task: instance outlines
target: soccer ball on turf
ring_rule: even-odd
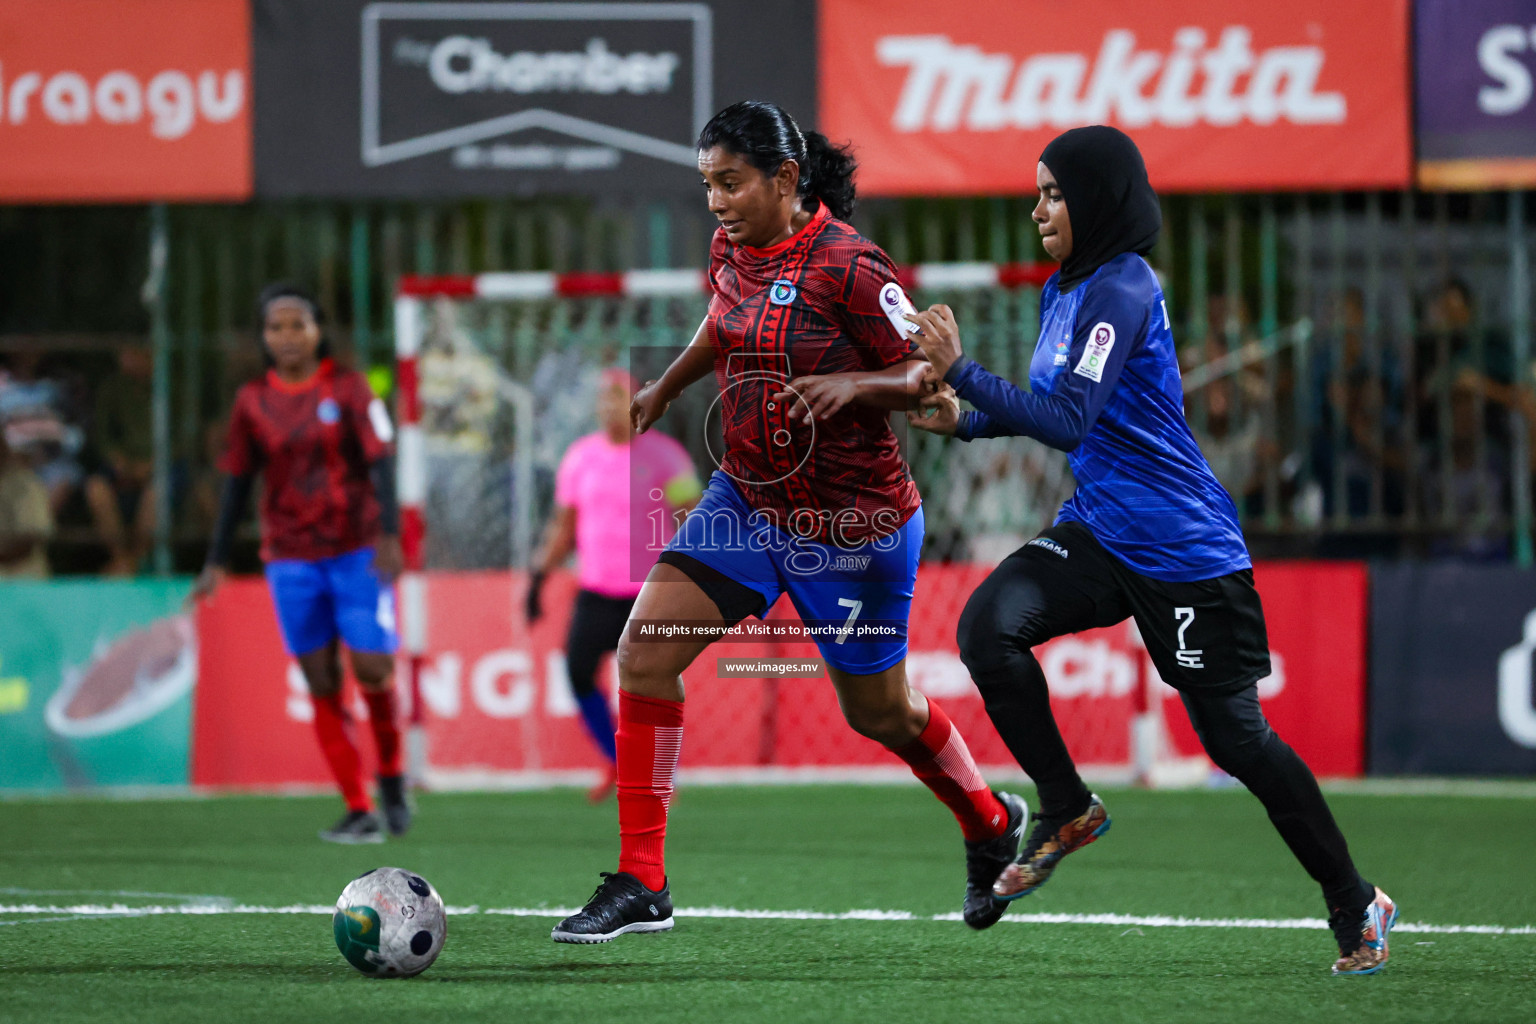
[[[446,935],[446,913],[442,900],[430,884],[420,876],[400,868],[381,867],[365,873],[348,884],[338,899],[333,917],[333,935],[338,948],[349,963],[369,977],[412,977],[427,969],[439,955]]]

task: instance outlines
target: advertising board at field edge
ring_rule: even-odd
[[[157,0],[153,3],[126,3],[119,0],[7,0],[0,4],[0,202],[217,201],[246,199],[252,188],[249,8],[246,0]]]
[[[1037,0],[936,4],[928,0],[820,0],[818,41],[821,129],[837,141],[852,140],[860,163],[860,189],[870,195],[1032,193],[1038,156],[1050,139],[1070,127],[1107,122],[1130,133],[1144,154],[1153,186],[1167,192],[1405,187],[1411,174],[1408,0],[1305,0],[1282,5],[1251,0],[1182,0],[1164,5],[1088,0],[1067,5]]]
[[[0,790],[46,791],[186,785],[197,655],[194,623],[180,608],[190,584],[185,579],[120,581],[6,581],[0,593],[0,707]]]
[[[525,633],[514,625],[513,597],[522,585],[504,573],[428,573],[428,607],[453,610],[428,621],[429,650],[422,685],[429,759],[436,779],[471,785],[516,773],[551,776],[593,771],[600,761],[584,732],[565,676],[563,644],[576,581],[566,573],[552,577],[546,591],[546,616]],[[283,653],[269,597],[260,579],[233,580],[199,609],[199,673],[191,772],[193,785],[248,788],[327,784],[328,774],[312,735],[312,711],[298,670]],[[1267,610],[1274,673],[1260,684],[1260,698],[1273,725],[1321,776],[1354,776],[1361,772],[1364,747],[1366,569],[1354,563],[1278,563],[1259,566],[1255,576]],[[817,657],[812,644],[738,641],[715,645],[685,673],[689,711],[681,767],[691,771],[900,768],[888,751],[854,733],[843,721],[827,679],[720,678],[716,657]],[[1129,628],[1118,626],[1056,639],[1036,651],[1048,676],[1062,733],[1085,771],[1128,765],[1136,689],[1153,669]],[[979,763],[1016,771],[955,648],[955,618],[966,597],[988,573],[983,565],[923,565],[916,586],[930,599],[913,604],[908,672],[913,685],[940,702],[961,730]],[[1199,760],[1202,751],[1174,690],[1156,684],[1173,757]],[[1326,606],[1314,599],[1318,591],[1331,594]],[[373,757],[363,729],[365,761]],[[602,685],[612,687],[611,665]]]
[[[813,0],[674,2],[489,3],[375,2],[367,0],[255,0],[256,187],[263,196],[402,197],[598,192],[686,194],[697,188],[695,138],[711,114],[724,105],[746,98],[769,99],[810,120],[814,115]]]
[[[1419,184],[1424,188],[1469,190],[1536,186],[1536,7],[1527,0],[1417,0],[1415,15],[1415,87]]]
[[[1455,563],[1406,564],[1374,566],[1371,609],[1369,768],[1374,774],[1530,775],[1536,772],[1536,574],[1525,568]]]

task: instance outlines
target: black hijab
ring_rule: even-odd
[[[1162,225],[1160,206],[1148,179],[1143,159],[1131,137],[1113,127],[1098,125],[1071,129],[1049,143],[1039,158],[1053,174],[1064,196],[1072,229],[1072,251],[1061,267],[1058,288],[1065,293],[1094,273],[1099,267],[1125,251],[1146,255],[1156,242]]]

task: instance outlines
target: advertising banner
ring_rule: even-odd
[[[813,0],[761,4],[732,0],[699,3],[373,2],[366,0],[255,0],[257,191],[268,196],[422,196],[529,194],[544,192],[687,192],[697,187],[695,139],[715,110],[743,98],[769,99],[809,122],[815,111]]]
[[[601,763],[580,722],[565,673],[563,645],[575,582],[567,576],[552,578],[545,591],[546,615],[530,632],[515,612],[522,583],[501,572],[428,575],[430,652],[421,685],[430,763],[438,778],[468,784],[516,773],[559,778],[562,773],[589,773]],[[328,776],[310,728],[312,713],[301,676],[282,651],[269,596],[260,580],[236,580],[199,612],[200,685],[196,705],[192,775],[195,785],[258,787],[328,783]],[[1257,575],[1269,622],[1275,673],[1259,690],[1272,723],[1320,775],[1356,775],[1362,764],[1366,593],[1364,568],[1347,564],[1281,564],[1261,567]],[[731,677],[718,659],[816,657],[811,643],[746,638],[715,644],[685,675],[688,723],[681,764],[685,770],[728,774],[745,769],[899,769],[889,752],[854,733],[844,722],[827,678]],[[1131,760],[1130,735],[1138,688],[1153,670],[1130,629],[1120,626],[1057,639],[1038,649],[1064,736],[1084,769],[1125,771]],[[987,569],[962,565],[924,565],[920,571],[910,633],[909,675],[914,685],[943,704],[981,764],[1018,770],[991,725],[955,647],[954,632],[960,609]],[[1156,682],[1174,756],[1199,755],[1200,749],[1174,691]],[[769,620],[793,623],[783,606]],[[365,729],[359,731],[368,759],[372,757]],[[1326,606],[1314,599],[1320,591],[1331,595]]]
[[[1374,773],[1489,775],[1530,775],[1536,771],[1536,572],[1512,567],[1451,564],[1387,565],[1374,568],[1371,605],[1370,771]]]
[[[246,0],[157,0],[153,3],[126,3],[121,0],[6,0],[0,4],[0,202],[66,202],[246,199],[252,184],[249,8]]]
[[[1408,0],[1365,0],[1345,4],[1314,0],[1279,5],[1251,0],[1183,0],[1165,5],[1088,0],[1064,6],[1039,0],[937,4],[927,0],[822,0],[819,11],[821,129],[837,141],[852,140],[861,162],[860,189],[879,195],[1022,193],[1034,191],[1036,161],[1047,142],[1067,128],[1104,122],[1125,130],[1139,143],[1155,187],[1165,192],[1404,187],[1410,179]]]
[[[189,586],[185,581],[5,582],[0,593],[0,741],[0,789],[50,790],[187,784],[192,692],[196,674],[196,638],[192,621],[180,611]]]
[[[1427,188],[1468,190],[1536,186],[1536,40],[1536,8],[1527,0],[1417,0],[1415,11],[1415,92],[1420,185]]]

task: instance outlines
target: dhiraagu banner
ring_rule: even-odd
[[[196,639],[191,618],[181,610],[190,583],[185,579],[148,581],[10,582],[0,584],[0,790],[54,790],[187,784],[192,690],[197,670]]]

